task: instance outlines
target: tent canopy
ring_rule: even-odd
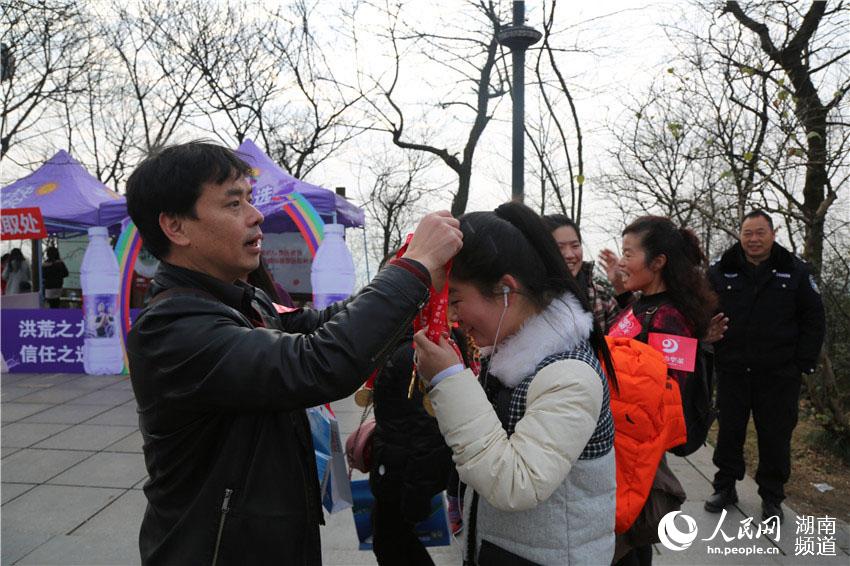
[[[324,221],[329,222],[333,221],[335,213],[337,222],[347,227],[361,227],[364,223],[364,211],[330,190],[301,181],[288,174],[277,165],[250,140],[245,140],[236,151],[254,170],[256,181],[254,188],[254,203],[266,218],[261,227],[265,233],[275,233],[298,232],[298,227],[276,202],[278,197],[293,191],[300,192],[314,208]],[[127,215],[126,198],[122,196],[117,199],[102,203],[97,215],[101,225],[108,226],[122,221]]]
[[[122,200],[121,196],[108,188],[93,176],[65,150],[60,150],[53,157],[32,173],[7,186],[2,188],[2,202],[4,207],[40,207],[47,230],[52,233],[67,231],[85,232],[90,226],[106,226],[99,212],[101,205]]]
[[[261,228],[267,233],[297,232],[298,228],[290,217],[276,203],[279,197],[294,191],[303,195],[325,222],[332,222],[335,216],[336,222],[347,227],[361,227],[364,223],[364,211],[332,191],[300,180],[288,174],[250,140],[246,138],[236,151],[252,167],[256,182],[254,186],[254,203],[266,218]]]
[[[37,170],[2,189],[2,203],[4,207],[40,207],[48,232],[85,232],[90,226],[114,226],[127,217],[126,198],[108,188],[93,176],[65,150],[60,150]],[[277,197],[295,191],[301,193],[326,223],[335,220],[347,227],[359,227],[364,225],[364,211],[332,191],[299,180],[284,171],[250,140],[245,140],[237,150],[242,158],[253,168],[256,175],[255,200],[259,197],[258,207],[266,218],[261,228],[268,233],[297,232],[298,228],[292,219],[276,203]]]

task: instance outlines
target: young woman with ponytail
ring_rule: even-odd
[[[464,246],[454,259],[450,276],[450,301],[456,309],[461,328],[473,339],[490,360],[478,383],[470,370],[464,370],[447,339],[432,344],[421,332],[415,338],[420,377],[429,383],[431,401],[442,433],[451,449],[460,478],[468,487],[465,499],[466,564],[584,564],[611,561],[614,547],[615,488],[614,435],[607,382],[597,356],[599,352],[613,377],[603,336],[582,293],[563,260],[546,224],[532,209],[517,203],[506,203],[492,212],[473,212],[460,217]]]
[[[704,273],[706,260],[696,236],[690,229],[678,228],[668,218],[655,216],[643,216],[628,225],[623,232],[623,254],[619,261],[619,270],[625,290],[640,294],[638,299],[621,313],[609,330],[609,336],[637,337],[651,332],[693,338],[704,336],[712,323],[711,317],[716,309],[717,297],[711,289]],[[645,566],[652,563],[652,543],[657,542],[657,524],[645,525],[639,519],[628,532],[617,536],[616,566]],[[666,457],[662,457],[649,498],[657,497],[682,502],[685,496],[680,484],[666,463]],[[672,369],[667,374],[677,380],[681,388],[690,372]]]

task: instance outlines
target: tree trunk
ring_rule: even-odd
[[[468,201],[471,178],[471,161],[464,163],[464,166],[457,172],[459,180],[457,192],[452,200],[451,212],[453,216],[458,217],[464,213],[466,209]]]

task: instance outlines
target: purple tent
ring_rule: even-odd
[[[294,190],[303,195],[325,222],[332,222],[336,217],[336,222],[348,227],[361,227],[364,223],[364,211],[332,191],[300,180],[288,174],[273,161],[250,140],[246,139],[236,150],[245,161],[255,169],[256,181],[254,192],[254,199],[257,206],[266,217],[262,227],[265,232],[274,233],[295,232],[299,230],[287,214],[274,204],[276,196],[286,194]]]
[[[61,150],[38,169],[29,175],[3,188],[1,193],[3,207],[40,207],[48,232],[85,231],[92,226],[105,226],[99,211],[101,205],[122,200],[121,196],[108,188],[93,176],[66,151]]]
[[[336,221],[347,227],[361,227],[364,223],[364,211],[332,191],[299,180],[286,173],[250,140],[245,140],[237,150],[242,158],[258,172],[254,195],[255,203],[265,216],[262,226],[263,231],[269,233],[298,232],[297,227],[288,215],[278,206],[274,205],[274,196],[278,193],[283,194],[294,190],[304,195],[320,216],[327,222],[332,221],[336,213]],[[121,196],[116,200],[102,203],[97,214],[101,225],[110,225],[118,223],[127,216],[125,197]]]

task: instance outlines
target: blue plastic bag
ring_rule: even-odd
[[[374,504],[374,498],[370,488],[368,480],[356,480],[351,482],[351,488],[353,496],[353,504],[352,508],[355,525],[359,541],[359,550],[371,550],[373,546],[372,541],[372,508]],[[414,527],[419,540],[427,547],[446,546],[451,545],[451,539],[443,493],[439,493],[431,499],[431,515]]]
[[[307,408],[307,414],[311,429],[323,506],[332,514],[351,507],[353,502],[351,487],[340,436],[338,421],[326,406]]]

